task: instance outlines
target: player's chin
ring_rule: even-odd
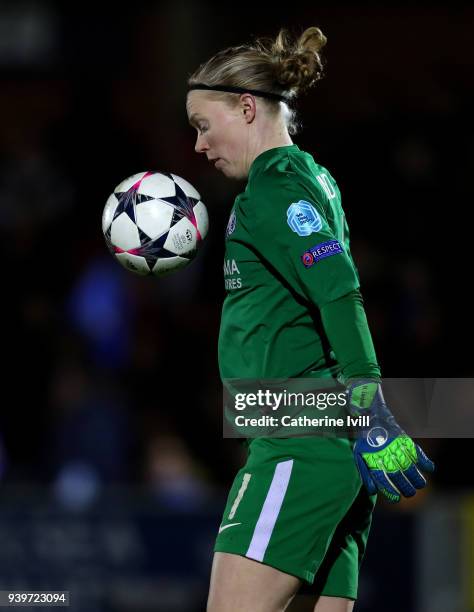
[[[246,177],[237,171],[229,164],[222,164],[222,165],[219,169],[226,178],[237,180],[240,180]]]
[[[222,167],[218,170],[227,178],[234,178],[234,174],[232,172],[229,168]]]

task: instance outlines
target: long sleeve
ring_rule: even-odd
[[[375,351],[364,308],[362,296],[358,288],[341,297],[324,305],[320,310],[323,324],[326,334],[340,366],[345,381],[357,378],[372,378],[380,380],[381,373],[376,357]]]

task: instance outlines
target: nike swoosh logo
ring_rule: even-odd
[[[239,525],[242,523],[238,522],[240,523],[233,523],[225,525],[219,527],[219,531],[218,532],[219,534],[224,530],[230,527],[237,526],[235,525]]]

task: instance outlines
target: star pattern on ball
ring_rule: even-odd
[[[162,173],[173,182],[175,194],[165,197],[144,195],[138,191],[143,180],[153,173],[149,172],[126,191],[113,192],[117,200],[112,220],[104,233],[107,246],[114,255],[126,254],[143,258],[147,263],[150,274],[159,260],[174,258],[191,260],[197,251],[197,244],[193,251],[179,254],[169,250],[173,245],[169,243],[168,248],[164,246],[170,234],[170,229],[185,217],[196,229],[198,243],[202,238],[200,234],[194,209],[195,205],[199,202],[199,198],[188,196],[181,186],[176,182],[170,173]],[[166,230],[160,236],[151,236],[139,226],[137,215],[137,208],[140,204],[155,200],[172,207],[172,217]],[[112,226],[115,220],[124,213],[133,224],[138,235],[138,243],[134,240],[136,246],[124,250],[111,242]],[[121,264],[133,269],[132,260],[124,259]],[[133,231],[130,227],[128,231]],[[176,237],[172,237],[175,242]]]
[[[131,188],[124,192],[116,192],[115,195],[118,201],[118,205],[114,213],[113,222],[120,214],[125,213],[130,218],[132,222],[136,224],[136,206],[140,203],[155,199],[153,197],[138,193],[138,192],[135,188]]]
[[[175,196],[161,197],[161,200],[172,205],[174,209],[173,215],[170,226],[171,227],[184,217],[188,218],[193,225],[196,225],[194,209],[195,204],[200,200],[186,195],[182,188],[177,183],[173,181],[175,185]],[[171,175],[167,174],[167,175],[173,180]]]
[[[176,254],[166,249],[164,245],[168,236],[169,232],[167,231],[157,238],[153,239],[139,229],[139,234],[141,245],[137,250],[136,248],[134,254],[141,256],[146,260],[151,270],[158,259],[165,258],[176,257]]]

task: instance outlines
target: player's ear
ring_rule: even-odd
[[[256,105],[255,98],[253,95],[245,93],[240,96],[240,109],[244,118],[245,122],[249,124],[254,120],[256,112]]]

